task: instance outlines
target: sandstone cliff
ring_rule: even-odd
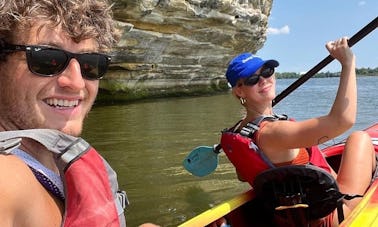
[[[247,51],[255,52],[261,48],[265,42],[268,19],[272,5],[272,0],[115,0],[115,15],[122,29],[122,39],[112,54],[114,60],[109,72],[100,84],[100,99],[109,98],[116,101],[138,99],[137,98],[210,93],[228,89],[224,74],[227,64],[232,57],[241,52]]]

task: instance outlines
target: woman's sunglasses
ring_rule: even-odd
[[[102,78],[106,72],[111,61],[111,57],[104,54],[96,53],[73,53],[60,49],[43,46],[31,45],[18,45],[6,44],[2,51],[6,52],[25,51],[26,53],[26,58],[29,70],[33,73],[37,75],[45,77],[49,77],[57,75],[63,72],[67,67],[71,59],[74,58],[79,62],[83,78],[90,80],[97,80]]]
[[[249,86],[253,86],[259,82],[260,76],[264,78],[268,78],[272,76],[274,73],[275,69],[273,68],[267,67],[263,67],[260,73],[261,74],[253,74],[245,79],[243,83],[244,85]]]

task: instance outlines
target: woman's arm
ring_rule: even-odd
[[[327,115],[298,122],[284,121],[278,121],[266,124],[260,131],[260,138],[258,142],[259,146],[264,150],[278,150],[302,147],[308,147],[313,145],[322,143],[330,139],[337,137],[353,126],[355,122],[357,105],[357,92],[355,68],[355,57],[348,45],[347,38],[344,37],[336,41],[327,43],[326,47],[332,56],[339,61],[342,67],[339,85],[335,99],[330,111]],[[311,111],[310,107],[297,107],[300,108],[307,108]]]

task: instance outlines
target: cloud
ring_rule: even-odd
[[[362,6],[366,4],[366,1],[359,1],[358,4],[358,6]]]
[[[273,28],[269,27],[267,30],[267,34],[276,35],[284,34],[288,34],[290,33],[290,29],[288,25],[286,25],[280,28]]]

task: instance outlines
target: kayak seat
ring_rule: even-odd
[[[265,170],[256,177],[253,183],[253,188],[256,194],[256,198],[262,201],[262,206],[265,211],[269,212],[278,220],[284,220],[297,223],[291,226],[303,226],[309,223],[309,221],[325,217],[337,208],[340,222],[344,219],[342,209],[342,199],[350,199],[362,196],[358,195],[345,195],[340,192],[336,181],[331,174],[316,166],[312,165],[290,165],[288,166],[278,167]]]

